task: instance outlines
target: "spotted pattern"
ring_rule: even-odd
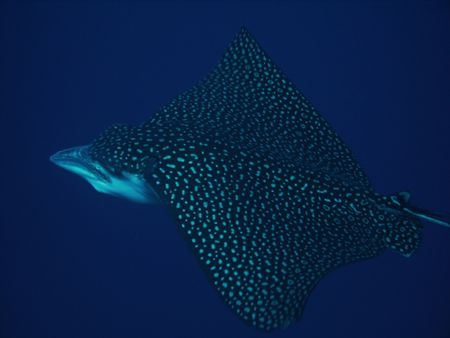
[[[239,316],[252,325],[268,330],[287,326],[300,317],[304,305],[312,289],[324,274],[340,265],[374,256],[386,247],[382,229],[373,226],[373,220],[368,216],[370,211],[380,213],[374,206],[375,200],[332,177],[318,171],[302,170],[291,164],[280,164],[277,160],[264,158],[230,148],[201,143],[192,142],[182,150],[176,148],[161,161],[157,171],[148,179],[156,189],[166,196],[185,236],[217,289],[226,302]]]
[[[367,179],[348,149],[304,97],[270,60],[244,28],[236,37],[213,72],[198,85],[177,97],[147,122],[138,127],[118,126],[110,128],[95,141],[90,149],[91,156],[116,173],[125,171],[143,176],[169,207],[180,229],[215,288],[231,309],[250,325],[266,330],[285,327],[298,319],[313,288],[326,273],[342,265],[375,256],[389,246],[408,256],[416,249],[420,241],[420,222],[401,212],[404,201],[380,196],[373,191]]]
[[[115,125],[101,134],[90,148],[91,155],[101,162],[106,168],[117,173],[125,171],[133,173],[139,173],[142,169],[146,167],[149,159],[149,152],[150,142],[154,142],[154,138],[143,141],[147,135],[143,129],[124,125]]]

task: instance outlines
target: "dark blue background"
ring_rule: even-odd
[[[285,330],[267,334],[246,326],[219,299],[201,271],[165,209],[134,204],[97,193],[81,179],[50,164],[47,156],[65,147],[88,143],[106,127],[115,123],[140,123],[180,92],[192,86],[212,68],[241,25],[245,24],[273,59],[303,91],[351,147],[376,188],[384,195],[409,188],[415,205],[450,212],[450,6],[448,1],[369,1],[280,3],[212,4],[202,0],[196,4],[168,3],[107,3],[51,2],[19,4],[0,3],[0,70],[2,202],[0,240],[0,338],[156,337],[160,338],[301,337],[305,338],[334,337],[405,337],[450,338],[450,229],[426,223],[423,245],[410,260],[390,251],[375,259],[340,269],[323,279],[311,297],[301,321]]]

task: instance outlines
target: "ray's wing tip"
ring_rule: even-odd
[[[252,35],[246,25],[241,25],[241,26],[237,35],[239,37],[252,37]]]
[[[249,33],[249,31],[246,25],[243,24],[242,26],[241,24],[240,31],[238,32],[243,33]]]

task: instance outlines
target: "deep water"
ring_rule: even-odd
[[[98,193],[79,178],[51,164],[47,157],[59,149],[89,143],[105,128],[115,123],[137,124],[144,121],[176,95],[196,83],[212,69],[241,25],[245,25],[279,66],[291,78],[350,146],[378,192],[385,194],[410,190],[414,205],[450,213],[450,5],[448,1],[424,1],[359,1],[214,3],[202,1],[192,4],[171,1],[156,3],[132,2],[2,2],[0,6],[0,83],[2,199],[0,237],[0,338],[95,338],[106,337],[205,338],[272,337],[333,338],[450,338],[450,229],[426,223],[421,247],[409,260],[390,250],[377,258],[338,269],[324,278],[312,294],[301,321],[284,330],[267,334],[247,326],[226,307],[210,286],[165,208],[135,204]]]

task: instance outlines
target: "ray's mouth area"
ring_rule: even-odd
[[[56,165],[81,176],[85,178],[90,179],[100,180],[105,182],[109,182],[110,180],[104,168],[96,163],[91,157],[89,153],[89,149],[90,145],[81,146],[70,148],[59,151],[54,154],[50,156],[50,161]]]

